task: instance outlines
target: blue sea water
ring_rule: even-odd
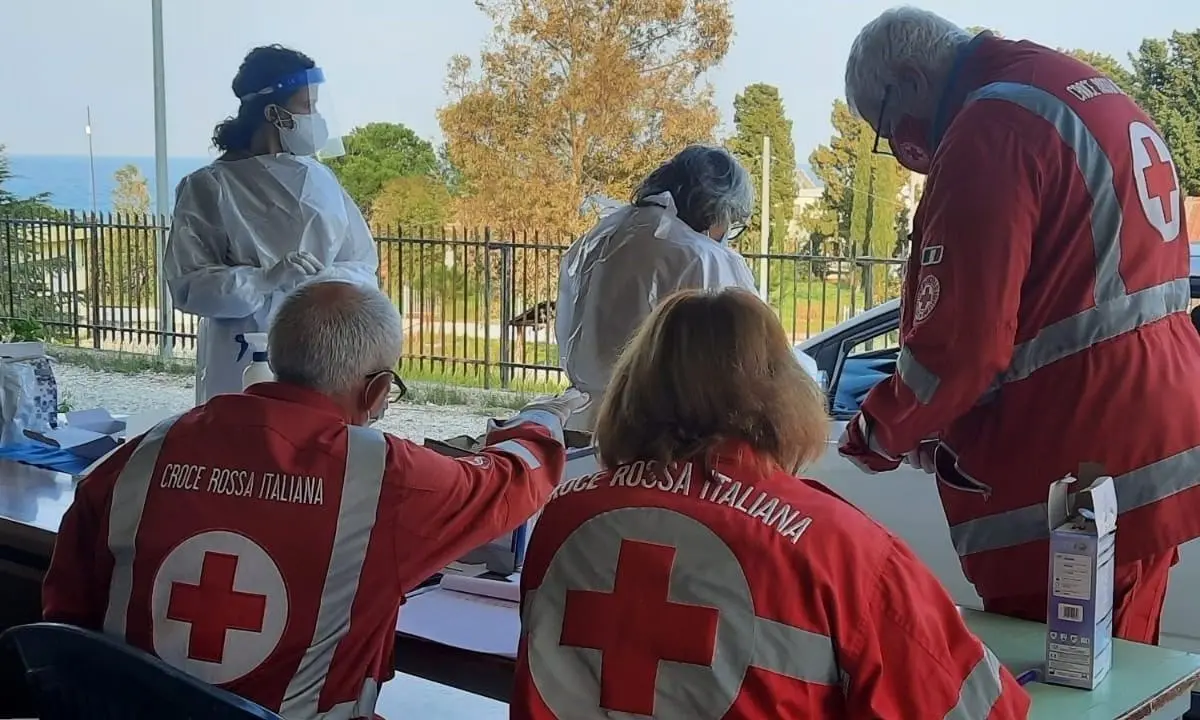
[[[13,177],[6,185],[6,189],[21,197],[31,196],[43,192],[50,193],[50,203],[59,209],[91,212],[93,208],[89,158],[85,155],[14,155],[8,156]],[[120,168],[131,164],[136,166],[147,180],[153,210],[155,199],[155,165],[153,157],[96,156],[94,160],[95,180],[95,211],[108,213],[112,207],[112,193],[115,187],[114,173]],[[168,182],[172,202],[175,187],[182,177],[209,162],[208,158],[174,157],[168,160]]]

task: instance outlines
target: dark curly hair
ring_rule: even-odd
[[[245,57],[232,82],[232,90],[235,96],[240,99],[271,85],[292,74],[315,68],[314,60],[298,51],[275,44],[253,48]],[[287,101],[275,95],[264,95],[241,102],[236,115],[225,119],[214,128],[212,142],[215,147],[223,152],[248,151],[254,134],[264,120],[264,108],[268,105]]]

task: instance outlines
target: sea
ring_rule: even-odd
[[[5,184],[5,188],[19,197],[27,197],[42,193],[49,193],[49,203],[59,209],[83,212],[110,212],[112,208],[112,194],[116,184],[114,176],[117,170],[132,163],[147,180],[151,198],[151,209],[155,207],[155,162],[153,157],[119,156],[96,156],[90,161],[88,155],[27,155],[11,154],[7,156],[14,177]],[[184,176],[210,162],[208,157],[173,157],[168,159],[168,185],[172,205],[175,186]],[[93,170],[95,180],[94,197],[92,184]]]

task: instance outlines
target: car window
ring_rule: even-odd
[[[843,349],[844,356],[839,363],[830,386],[833,390],[831,410],[835,417],[849,416],[858,411],[870,390],[880,382],[886,379],[894,372],[900,345],[898,328],[889,323],[875,332],[850,340]]]

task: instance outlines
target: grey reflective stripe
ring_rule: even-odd
[[[531,451],[519,442],[514,440],[508,440],[487,447],[484,449],[495,451],[504,452],[516,456],[527,466],[529,470],[536,470],[541,467],[541,463]]]
[[[1025,379],[1041,368],[1098,344],[1162,319],[1173,313],[1186,311],[1190,301],[1190,284],[1188,278],[1182,278],[1115,298],[1044,328],[1032,339],[1016,346],[1010,366],[1000,379],[1001,384]]]
[[[1120,238],[1123,223],[1122,208],[1115,190],[1112,164],[1097,140],[1085,123],[1067,103],[1043,89],[1021,83],[1000,82],[987,85],[971,93],[966,100],[966,106],[978,100],[997,100],[1015,104],[1044,119],[1054,127],[1065,144],[1073,150],[1078,168],[1091,197],[1091,226],[1095,263],[1095,283],[1094,298],[1097,305],[1125,294],[1125,286],[1119,271],[1121,253]]]
[[[1178,279],[1129,294],[1120,272],[1123,219],[1122,206],[1115,189],[1112,163],[1089,128],[1068,104],[1045,90],[1020,83],[1001,82],[984,86],[969,95],[965,104],[986,100],[1012,103],[1040,117],[1053,126],[1064,143],[1072,149],[1078,169],[1092,199],[1090,224],[1094,257],[1094,306],[1042,329],[1035,337],[1016,346],[1009,366],[985,393],[985,402],[1004,384],[1025,379],[1048,365],[1178,312],[1186,311],[1190,300],[1190,289],[1187,277]],[[928,404],[937,386],[936,376],[910,378],[900,374],[922,404]]]
[[[1001,663],[985,644],[983,648],[983,657],[972,670],[961,686],[958,703],[944,716],[946,720],[986,720],[1002,693]]]
[[[752,666],[806,682],[825,685],[837,685],[840,681],[836,650],[831,637],[756,616],[754,627],[755,638],[751,661]]]
[[[283,717],[297,720],[321,717],[318,713],[318,703],[338,645],[349,631],[351,610],[358,590],[360,577],[377,514],[387,456],[387,440],[381,432],[367,428],[348,426],[346,465],[334,539],[312,639],[285,693],[280,712]],[[330,719],[372,716],[374,702],[372,698],[360,698],[360,703],[369,700],[371,707],[360,707],[358,702],[345,710],[356,714],[328,715]]]
[[[379,684],[373,678],[368,678],[364,683],[358,699],[336,705],[328,711],[316,715],[314,720],[356,720],[360,718],[372,718],[379,693]],[[309,720],[298,716],[294,720]]]
[[[939,377],[920,363],[913,355],[909,347],[902,347],[897,358],[897,374],[901,380],[912,392],[920,404],[927,405],[932,399],[940,383]]]
[[[165,437],[180,415],[176,415],[151,428],[141,439],[118,476],[113,488],[109,511],[108,548],[114,559],[109,588],[109,595],[103,626],[104,633],[125,640],[129,606],[132,593],[136,539],[152,478]]]
[[[606,653],[619,652],[613,631],[597,625],[604,638],[577,646],[566,640],[569,627],[572,634],[593,623],[623,623],[623,617],[580,617],[568,599],[575,592],[611,597],[620,591],[618,581],[622,554],[630,543],[674,548],[669,568],[660,568],[653,594],[639,593],[636,601],[666,613],[665,604],[710,608],[716,615],[712,662],[658,656],[655,672],[653,716],[665,720],[720,720],[730,710],[740,693],[750,666],[813,684],[837,688],[841,681],[833,638],[757,615],[754,596],[739,558],[722,538],[700,520],[665,508],[637,507],[609,510],[586,520],[571,532],[556,549],[538,588],[526,591],[522,601],[522,630],[529,676],[540,698],[555,716],[584,719],[617,717],[631,710],[601,707],[601,699],[606,687],[611,694],[615,680],[602,674]],[[760,577],[757,592],[771,592]],[[640,660],[638,672],[645,671],[648,655]],[[614,645],[605,647],[605,638],[614,637]]]
[[[1047,507],[1045,502],[978,518],[954,525],[949,530],[956,550],[960,556],[1001,549],[1048,538]],[[1141,508],[1200,485],[1200,446],[1158,461],[1114,478],[1119,514]]]

